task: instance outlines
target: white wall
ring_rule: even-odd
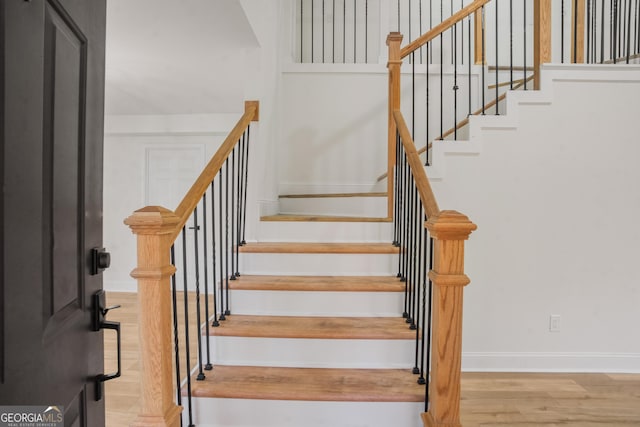
[[[472,281],[465,291],[463,365],[468,370],[640,371],[640,310],[640,271],[636,266],[640,250],[640,229],[636,224],[640,216],[638,120],[640,116],[640,67],[549,67],[545,68],[542,93],[510,93],[507,116],[474,118],[471,133],[472,143],[457,143],[450,153],[436,158],[436,166],[426,173],[443,176],[432,183],[441,208],[458,210],[468,215],[479,226],[467,244],[466,269]],[[561,332],[549,332],[549,315],[561,315]]]

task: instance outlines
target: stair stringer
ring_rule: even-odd
[[[626,76],[632,77],[631,73],[640,71],[640,67],[636,66],[607,65],[593,64],[585,65],[581,64],[543,64],[541,68],[541,90],[520,90],[507,92],[505,102],[506,113],[498,115],[493,114],[469,116],[469,140],[436,140],[432,142],[431,165],[424,168],[430,180],[437,181],[445,179],[447,164],[446,158],[452,156],[476,156],[482,154],[485,130],[516,130],[520,122],[521,106],[549,106],[554,102],[554,81],[616,81],[625,80]],[[593,71],[601,71],[603,74],[594,78]]]

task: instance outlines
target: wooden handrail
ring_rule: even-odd
[[[137,266],[131,274],[137,281],[140,308],[138,316],[139,330],[141,377],[141,403],[138,415],[131,427],[180,427],[180,416],[182,409],[174,403],[175,389],[173,378],[171,311],[170,278],[176,271],[170,260],[170,247],[222,166],[251,122],[259,119],[259,101],[246,101],[244,114],[214,155],[177,208],[175,212],[160,206],[148,206],[135,212],[124,221],[137,237]]]
[[[417,151],[409,130],[402,114],[400,110],[394,110],[394,118],[407,158],[413,176],[419,193],[422,204],[428,217],[436,216],[440,211],[436,199]]]
[[[180,218],[180,220],[173,235],[174,240],[178,235],[202,197],[212,181],[218,173],[227,158],[251,122],[259,120],[259,101],[245,101],[245,112],[231,131],[182,200],[175,210],[175,214]]]
[[[433,307],[431,313],[431,363],[429,387],[430,393],[429,411],[421,414],[425,427],[441,427],[460,426],[461,374],[462,344],[462,304],[464,287],[471,282],[464,272],[464,242],[477,227],[467,216],[455,211],[440,211],[425,171],[403,116],[400,110],[394,110],[393,116],[420,199],[428,219],[424,226],[428,229],[433,240],[433,264],[428,274],[433,286]]]
[[[438,36],[445,31],[452,27],[463,19],[469,16],[489,2],[491,0],[477,0],[460,10],[413,41],[403,48],[402,47],[400,57],[403,58],[407,56],[412,52],[418,49],[425,44]]]

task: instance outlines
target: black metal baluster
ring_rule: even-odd
[[[401,32],[400,27],[400,0],[398,0],[397,3],[397,32]]]
[[[564,37],[565,31],[565,0],[561,0],[561,24],[560,28],[561,34],[561,63],[564,63],[564,52],[565,40],[564,42],[565,36]]]
[[[242,218],[242,234],[241,245],[246,245],[246,221],[247,199],[248,175],[249,154],[250,136],[250,125],[248,125],[246,132],[245,157],[245,167],[244,171],[245,175],[244,182],[245,182],[243,198],[244,200],[243,206],[244,206]]]
[[[513,0],[510,0],[509,16],[510,24],[509,36],[510,46],[510,52],[509,57],[510,55],[510,89],[513,90],[513,80],[514,82],[513,73]]]
[[[454,76],[453,94],[454,98],[454,113],[453,122],[454,136],[454,140],[457,140],[458,127],[457,124],[457,108],[458,100],[457,95],[459,87],[458,86],[458,78],[457,55],[457,24],[455,24],[453,30],[454,47],[453,52]]]
[[[243,188],[246,184],[243,179],[244,175],[244,153],[245,135],[244,132],[237,148],[239,152],[238,183],[237,199],[236,230],[236,269],[235,276],[240,278],[239,267],[239,250],[241,245],[242,233],[242,216],[245,208],[243,205]]]
[[[472,95],[471,91],[472,85],[472,48],[471,50],[472,45],[471,28],[472,24],[471,23],[471,14],[468,18],[468,67],[468,117],[472,115]]]
[[[198,360],[198,373],[197,380],[201,381],[205,379],[202,362],[202,341],[200,329],[201,322],[200,295],[199,256],[198,233],[200,229],[198,223],[198,212],[196,207],[193,212],[194,224],[192,228],[194,231],[194,252],[195,274],[196,309],[196,317],[198,336],[197,342]]]
[[[231,156],[231,202],[227,198],[227,203],[230,203],[231,209],[230,219],[231,218],[230,236],[231,268],[230,270],[231,274],[228,280],[236,280],[235,272],[236,270],[235,262],[237,249],[235,237],[236,232],[235,221],[235,212],[236,208],[234,199],[236,194],[235,189],[235,185],[237,174],[235,173],[236,165],[236,156],[235,156],[237,145],[232,149]]]
[[[225,245],[224,249],[225,257],[225,308],[226,306],[225,315],[230,315],[229,294],[229,282],[230,278],[229,261],[229,248],[230,244],[233,245],[232,240],[229,235],[229,158],[227,157],[225,164]]]
[[[210,356],[210,344],[209,340],[210,332],[209,321],[210,317],[209,302],[209,290],[208,265],[209,261],[207,248],[208,244],[207,209],[207,202],[206,191],[204,192],[202,201],[203,207],[203,252],[204,264],[203,268],[205,288],[205,322],[206,324],[205,328],[206,332],[206,359],[205,370],[211,370],[212,366]]]
[[[424,250],[422,254],[423,275],[422,276],[422,286],[423,290],[422,295],[422,307],[421,332],[421,347],[420,354],[421,352],[420,371],[420,376],[417,381],[417,383],[422,385],[426,384],[425,375],[425,359],[429,357],[429,355],[425,353],[425,336],[427,327],[431,328],[431,324],[427,325],[427,318],[428,314],[426,302],[427,292],[427,287],[426,287],[428,271],[427,257],[429,252],[427,246],[428,230],[423,226],[423,232]],[[424,218],[425,224],[428,219],[425,213]]]
[[[616,64],[618,56],[618,42],[617,44],[618,38],[618,4],[617,0],[614,0],[613,3],[613,47],[612,59],[613,57],[613,63]]]
[[[605,47],[605,11],[604,0],[603,0],[601,12],[601,22],[602,26],[600,36],[600,63],[604,63]]]
[[[587,0],[586,5],[586,48],[585,63],[590,63],[590,58],[591,36],[591,1]]]
[[[400,145],[400,141],[398,132],[396,132],[396,142],[394,176],[394,218],[393,216],[394,225],[393,223],[394,233],[393,244],[395,247],[399,247],[399,217],[399,173],[399,169],[401,150]]]
[[[527,90],[527,46],[526,42],[527,38],[526,36],[527,34],[526,30],[527,26],[527,1],[523,0],[523,8],[524,12],[523,23],[523,53],[524,60],[523,61],[523,72],[524,90]]]
[[[221,168],[219,172],[219,224],[220,246],[220,311],[219,321],[223,321],[226,320],[225,309],[224,290],[225,276],[229,272],[225,270],[224,256],[225,248],[225,243],[223,223],[223,205],[224,207],[223,198],[223,173]]]
[[[409,197],[409,179],[408,181],[409,167],[406,152],[403,153],[404,168],[403,186],[404,192],[403,197],[404,201],[402,234],[403,234],[401,250],[402,256],[402,270],[401,279],[405,284],[404,308],[405,308],[403,315],[408,320],[410,316],[409,305],[409,290],[407,276],[407,266],[408,234],[408,213],[410,208]]]
[[[406,164],[405,171],[405,198],[406,202],[405,213],[405,220],[404,231],[405,235],[404,242],[404,251],[403,280],[409,285],[408,279],[409,275],[409,262],[410,236],[409,232],[411,208],[411,182],[412,184],[410,166],[408,162],[408,157],[405,152],[405,160]],[[407,305],[407,313],[410,315],[409,305]],[[406,297],[409,297],[408,293]]]
[[[407,223],[408,227],[407,262],[407,267],[406,274],[409,297],[408,311],[409,316],[406,320],[412,330],[414,326],[414,318],[415,314],[414,309],[414,301],[413,262],[415,246],[414,238],[415,218],[415,182],[410,173],[409,178],[409,200],[408,219]]]
[[[241,242],[242,208],[243,210],[242,203],[243,185],[242,179],[244,175],[243,170],[244,167],[242,158],[244,139],[244,135],[243,133],[241,141],[236,148],[238,151],[238,186],[236,196],[236,238],[235,242],[236,246],[236,269],[235,274],[236,278],[240,277],[239,268],[239,251],[241,244]]]
[[[495,88],[495,115],[499,115],[499,79],[498,81],[499,75],[499,28],[498,24],[499,16],[499,9],[498,0],[495,0],[495,20],[496,18],[495,31],[496,38],[495,41],[495,45],[496,53],[495,51],[496,65]]]
[[[300,0],[300,63],[304,63],[303,54],[303,4],[304,0]]]
[[[425,122],[426,126],[425,155],[425,165],[430,167],[430,152],[429,148],[430,136],[429,130],[430,132],[430,116],[429,112],[430,102],[430,88],[429,63],[428,58],[430,54],[431,50],[430,46],[432,42],[427,42],[426,47],[427,63],[425,64],[426,74],[426,109]]]
[[[353,53],[354,51],[353,62],[354,64],[357,63],[357,54],[356,50],[357,40],[357,9],[356,11],[357,5],[357,0],[353,0],[353,8],[354,6],[353,15],[354,28],[353,31]]]
[[[420,327],[424,312],[421,317],[421,307],[420,303],[421,299],[421,288],[423,263],[421,262],[423,249],[421,228],[424,228],[420,221],[424,216],[422,205],[419,201],[418,204],[418,214],[416,223],[417,227],[416,234],[417,234],[418,246],[416,260],[416,280],[415,284],[416,290],[416,305],[415,328],[416,332],[415,339],[415,362],[413,370],[413,374],[421,374],[421,371],[419,367],[420,361]]]
[[[444,90],[443,81],[443,68],[444,64],[443,53],[444,46],[443,45],[443,35],[441,32],[440,37],[440,98],[440,135],[439,139],[443,141],[443,120],[444,122],[443,111]],[[443,6],[443,0],[440,0],[440,17],[441,23],[444,19]]]
[[[410,227],[411,233],[411,238],[410,267],[409,276],[410,274],[411,304],[411,316],[410,329],[413,330],[416,328],[415,318],[416,320],[416,302],[415,298],[416,294],[415,278],[416,258],[416,223],[417,221],[416,214],[418,202],[417,197],[417,187],[415,181],[412,176],[412,196],[411,219]]]
[[[214,327],[219,327],[218,314],[218,305],[217,301],[218,295],[217,289],[216,272],[216,237],[215,204],[214,202],[215,198],[215,191],[214,180],[211,183],[211,194],[212,206],[211,210],[212,238],[212,273],[213,295],[212,294],[213,302],[213,321],[210,325]],[[221,176],[218,178],[221,179]]]
[[[482,5],[481,12],[481,18],[482,28],[481,32],[482,46],[482,59],[481,78],[482,82],[481,86],[482,100],[482,115],[485,115],[485,104],[486,106],[485,97],[486,88],[485,77],[486,60],[485,55],[485,9]]]
[[[631,51],[631,20],[632,16],[631,5],[629,1],[628,4],[628,18],[626,27],[627,31],[626,62],[628,64],[630,63]]]
[[[188,280],[187,255],[186,229],[183,225],[182,232],[183,266],[183,295],[184,317],[185,345],[186,366],[187,384],[188,417],[189,423],[189,427],[194,427],[193,421],[192,406],[191,368],[190,353],[189,315],[188,292]]]
[[[174,273],[171,277],[172,310],[173,322],[174,349],[175,357],[176,381],[176,401],[178,406],[182,406],[182,396],[181,377],[180,362],[179,339],[177,307],[177,299],[176,278]],[[175,245],[171,245],[170,252],[171,265],[175,265]],[[182,417],[180,417],[180,425],[183,425]]]

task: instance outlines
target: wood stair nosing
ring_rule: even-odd
[[[209,328],[210,336],[266,338],[336,339],[402,340],[414,340],[420,334],[410,329],[404,318],[400,317],[328,317],[312,316],[308,317],[294,316],[231,315],[230,315],[216,327]]]
[[[390,243],[334,243],[328,242],[324,243],[314,242],[252,242],[239,247],[239,251],[245,253],[277,253],[336,254],[395,254],[399,253],[399,249]]]
[[[315,215],[295,214],[278,214],[274,215],[267,215],[260,218],[261,221],[270,222],[364,222],[387,223],[392,222],[392,218],[384,217],[372,217],[350,216]]]
[[[405,284],[394,276],[279,276],[257,275],[244,275],[229,283],[230,290],[280,291],[304,291],[327,292],[404,292]]]
[[[312,401],[390,402],[424,402],[425,386],[417,384],[417,376],[408,369],[355,369],[262,367],[215,365],[212,371],[207,372],[205,380],[192,382],[193,397]]]

